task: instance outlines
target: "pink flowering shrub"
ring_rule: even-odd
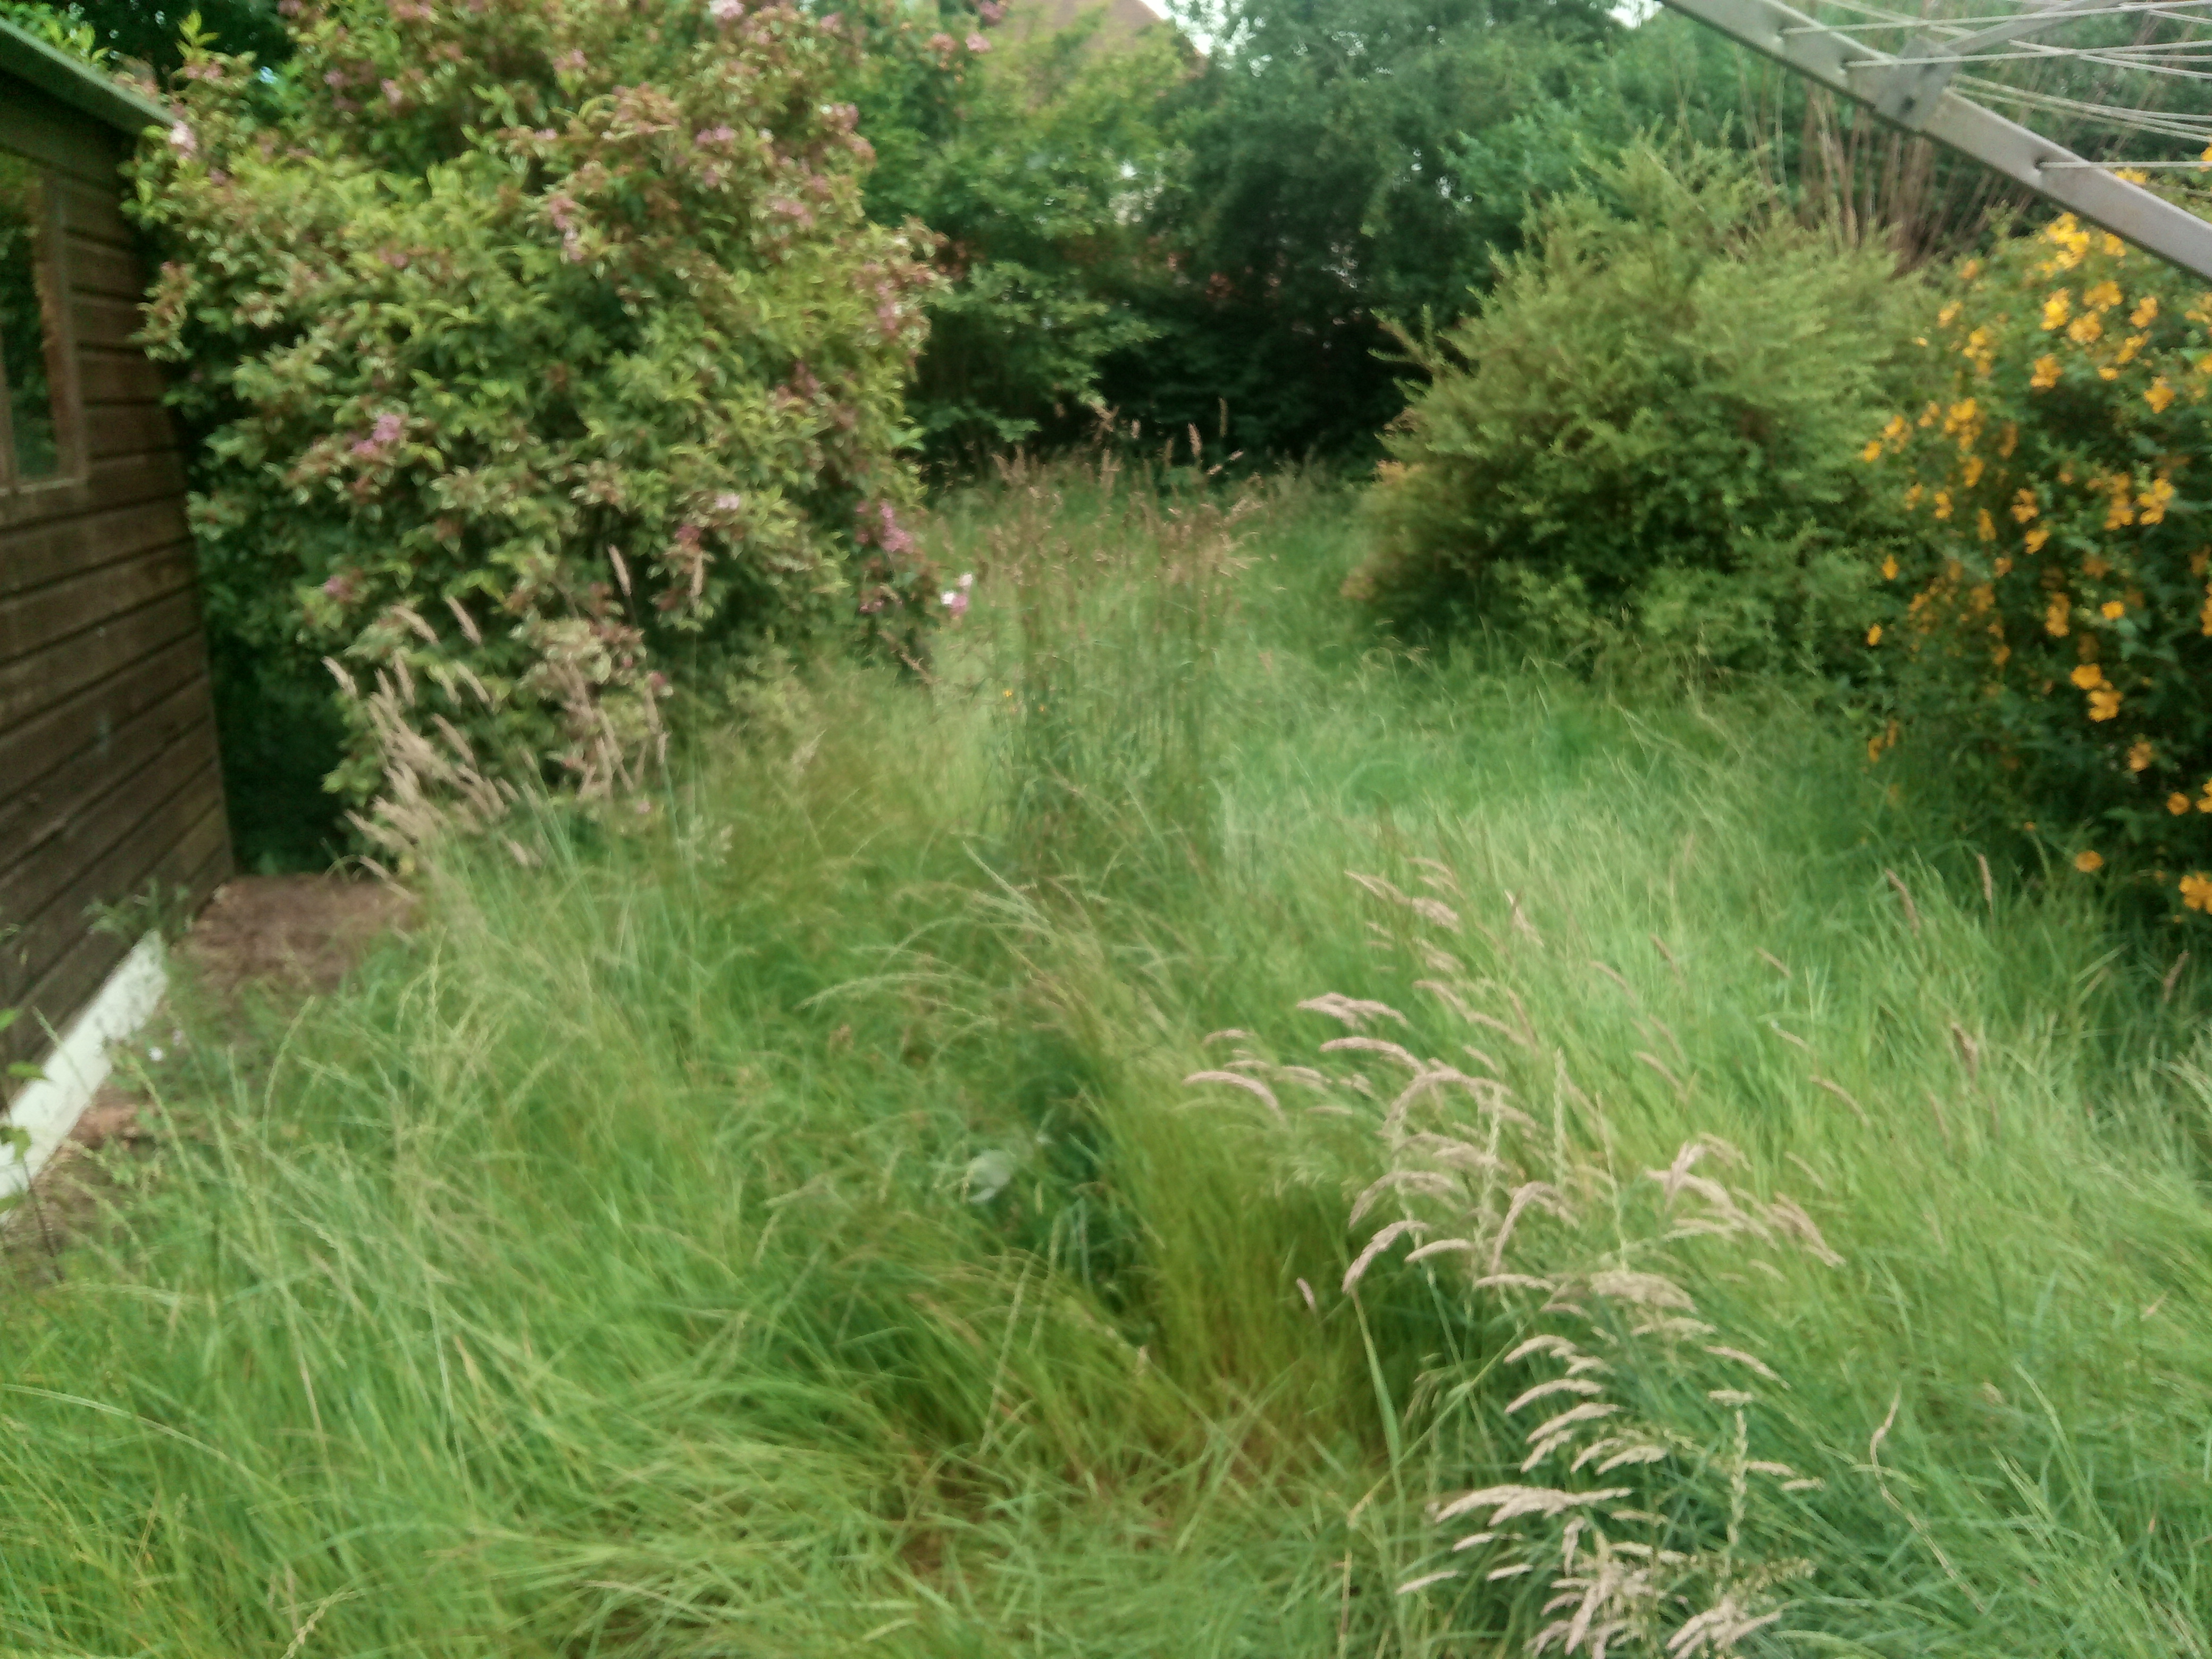
[[[591,790],[634,770],[663,729],[659,706],[672,685],[710,690],[769,652],[851,629],[914,653],[939,587],[902,522],[915,486],[901,455],[902,387],[925,336],[915,246],[863,218],[860,184],[872,155],[851,106],[834,100],[853,52],[836,21],[755,0],[672,0],[645,13],[592,0],[283,0],[299,48],[273,82],[247,61],[193,50],[177,83],[178,126],[149,138],[136,164],[138,212],[169,252],[150,300],[145,336],[156,355],[184,367],[173,402],[204,437],[192,508],[212,622],[254,652],[334,661],[360,684],[393,687],[411,725],[511,775],[567,776]],[[370,714],[352,703],[353,745],[330,787],[365,797],[383,774]]]

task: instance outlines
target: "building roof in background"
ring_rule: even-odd
[[[161,105],[116,81],[90,65],[3,21],[0,21],[0,72],[27,83],[78,110],[133,136],[151,125],[169,125],[176,118]]]

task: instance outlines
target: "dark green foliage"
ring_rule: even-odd
[[[1117,362],[1109,395],[1150,426],[1214,425],[1218,401],[1227,400],[1236,443],[1254,451],[1359,446],[1400,406],[1382,318],[1455,317],[1489,274],[1493,250],[1511,242],[1528,202],[1525,190],[1479,197],[1462,171],[1466,133],[1500,128],[1563,97],[1617,30],[1601,8],[1571,0],[1522,5],[1476,0],[1242,0],[1227,9],[1216,51],[1188,94],[1189,167],[1157,204],[1152,222],[1174,251],[1173,278],[1155,297],[1161,337]]]
[[[933,460],[969,459],[1069,428],[1097,399],[1100,364],[1112,354],[1154,337],[1158,326],[1123,301],[1158,259],[1139,218],[1175,163],[1166,100],[1188,71],[1189,48],[1164,26],[1119,42],[1101,40],[1095,14],[1065,30],[997,28],[987,13],[936,5],[888,8],[876,17],[856,100],[878,160],[866,191],[870,215],[888,227],[918,220],[936,232],[939,283],[927,300],[931,331],[908,404]]]
[[[202,37],[226,53],[254,55],[262,64],[281,61],[291,52],[279,0],[170,0],[155,4],[147,0],[74,0],[62,8],[41,4],[36,0],[0,0],[0,16],[102,63],[118,58],[145,65],[163,77],[183,67],[187,23],[194,21]]]
[[[1820,656],[1839,641],[1866,577],[1865,537],[1875,519],[1853,447],[1885,399],[1887,377],[1905,340],[1900,288],[1887,257],[1804,228],[1743,165],[1707,151],[1673,166],[1645,149],[1596,169],[1591,186],[1543,210],[1534,249],[1510,259],[1481,313],[1438,337],[1409,343],[1433,380],[1387,441],[1392,454],[1370,497],[1378,544],[1349,587],[1403,623],[1433,623],[1458,614],[1532,632],[1549,649],[1591,652],[1627,641],[1686,651],[1719,666],[1751,667]]]

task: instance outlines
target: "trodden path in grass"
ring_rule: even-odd
[[[2086,883],[1976,866],[1934,805],[1885,798],[1848,719],[1790,690],[1624,696],[1475,653],[1446,661],[1364,639],[1333,600],[1358,532],[1339,499],[1291,480],[1249,500],[1030,472],[939,510],[939,564],[977,572],[975,608],[919,676],[835,667],[754,696],[744,732],[698,744],[646,817],[533,814],[514,827],[532,862],[447,848],[414,872],[426,915],[334,994],[194,1056],[158,1093],[191,1126],[118,1233],[73,1251],[65,1279],[10,1298],[0,1334],[0,1644],[34,1654],[1181,1656],[1628,1654],[2170,1655],[2205,1652],[2212,1213],[2203,1199],[2206,1005],[2173,940],[2118,927]]]

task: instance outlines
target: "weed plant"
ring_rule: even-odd
[[[827,669],[763,699],[745,729],[681,757],[648,815],[513,821],[516,847],[441,848],[416,870],[430,916],[333,997],[149,1070],[168,1130],[155,1177],[101,1237],[7,1295],[0,1326],[0,1647],[36,1655],[307,1655],[1486,1656],[1542,1651],[1942,1656],[2203,1654],[2212,1462],[2204,1002],[2173,931],[2118,934],[2087,889],[1913,852],[1917,818],[1869,781],[1860,736],[1788,690],[1626,701],[1499,657],[1412,655],[1352,633],[1333,594],[1359,552],[1341,500],[1293,478],[1235,493],[1188,467],[1140,476],[1022,470],[937,512],[930,552],[976,596],[925,670]],[[1618,1409],[1577,1419],[1665,1454],[1604,1475],[1529,1459],[1528,1432],[1580,1401]],[[1450,1108],[1396,1104],[1406,1079],[1449,1066],[1481,1086],[1431,1085]]]

